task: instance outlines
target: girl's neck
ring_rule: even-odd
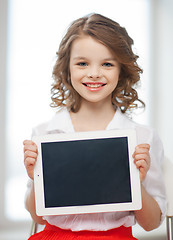
[[[105,103],[99,104],[92,104],[94,103],[88,104],[82,103],[80,108],[78,112],[76,113],[70,112],[71,119],[74,127],[75,131],[88,131],[105,130],[107,126],[114,116],[115,112],[115,110],[112,104],[103,104]]]

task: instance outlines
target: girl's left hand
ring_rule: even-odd
[[[148,171],[150,167],[150,153],[149,155],[150,145],[148,144],[140,144],[136,146],[135,151],[132,156],[133,156],[134,160],[134,164],[135,163],[137,168],[139,169],[140,173],[140,180],[141,182],[144,181],[145,178]]]

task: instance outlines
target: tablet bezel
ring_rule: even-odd
[[[59,134],[50,134],[42,136],[35,136],[31,139],[37,144],[38,150],[38,155],[34,170],[34,188],[35,192],[36,212],[37,216],[56,215],[78,214],[91,213],[105,212],[124,211],[130,211],[137,210],[141,209],[142,205],[141,200],[141,189],[140,182],[139,171],[136,166],[132,157],[136,144],[136,131],[133,129],[124,129],[122,130],[95,131],[87,132],[61,133]],[[45,206],[43,174],[42,160],[41,151],[41,144],[49,142],[56,142],[82,140],[96,139],[117,138],[121,137],[127,137],[128,141],[129,162],[130,176],[131,188],[132,202],[126,202],[120,203],[92,205],[78,206],[58,207],[54,207],[46,208]]]

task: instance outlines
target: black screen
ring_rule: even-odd
[[[118,138],[82,140],[41,143],[42,153],[44,183],[45,207],[54,207],[77,206],[97,204],[119,203],[132,202],[131,195],[128,148],[127,137],[122,137]]]

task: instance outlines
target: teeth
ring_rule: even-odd
[[[84,84],[88,87],[93,88],[97,88],[103,86],[105,84]]]
[[[97,84],[92,85],[94,84],[87,84],[88,87],[94,88],[95,86],[95,88],[100,87],[103,85]]]

